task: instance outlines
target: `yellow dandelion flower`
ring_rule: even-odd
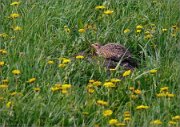
[[[2,79],[2,83],[7,84],[9,83],[9,80],[8,79],[4,79],[3,81]]]
[[[124,117],[131,117],[131,115],[129,111],[125,111],[127,112],[124,112]]]
[[[130,117],[126,117],[125,116],[124,121],[130,121],[132,119]]]
[[[7,54],[7,51],[4,49],[0,49],[0,54]]]
[[[0,61],[0,67],[4,66],[5,64],[5,62],[4,61]]]
[[[38,87],[32,89],[36,92],[39,92],[40,90],[40,88]]]
[[[164,93],[159,93],[155,95],[158,97],[166,97],[166,94]]]
[[[22,27],[18,26],[13,27],[13,30],[16,31],[21,31],[22,29]]]
[[[70,84],[63,84],[61,88],[62,89],[69,89],[73,86]]]
[[[90,93],[91,94],[95,92],[96,91],[92,88],[88,88],[87,90],[89,94]]]
[[[20,17],[20,14],[16,13],[12,13],[12,15],[11,13],[9,17],[13,19]]]
[[[169,89],[169,87],[163,87],[161,88],[160,89],[160,93],[165,92],[167,92]]]
[[[167,32],[167,30],[168,29],[164,28],[163,27],[162,32]]]
[[[6,103],[6,107],[9,108],[13,106],[13,105],[12,101],[10,101]]]
[[[62,61],[62,64],[67,64],[71,62],[71,60],[66,58],[65,57]]]
[[[88,81],[90,82],[88,83],[92,83],[96,81],[92,79]]]
[[[137,89],[134,91],[135,94],[140,95],[141,94],[141,90]]]
[[[60,92],[63,94],[67,94],[69,92],[65,89],[64,89]]]
[[[137,24],[136,29],[143,29],[143,26],[142,25],[138,25]]]
[[[168,124],[171,125],[176,125],[178,123],[174,121],[169,121]]]
[[[15,95],[20,96],[24,95],[20,92],[13,92],[9,94],[12,96],[17,96]]]
[[[2,84],[1,86],[0,84],[0,89],[4,89],[8,88],[8,85]]]
[[[151,34],[147,34],[147,36],[146,34],[144,38],[146,39],[150,39],[154,36]]]
[[[150,124],[157,125],[161,125],[163,123],[159,120],[155,120],[150,122],[152,123]]]
[[[152,75],[153,74],[157,73],[157,70],[155,69],[153,69],[149,71]]]
[[[81,55],[79,55],[75,57],[77,58],[75,59],[83,59],[85,57]]]
[[[139,29],[135,31],[137,32],[135,33],[139,33],[143,30]]]
[[[128,89],[132,91],[136,90],[135,89],[134,87],[129,87]]]
[[[171,98],[175,96],[175,94],[169,93],[167,93],[167,97],[170,97]]]
[[[112,110],[107,110],[103,111],[103,116],[111,116],[113,112]]]
[[[110,124],[108,125],[115,125],[119,122],[118,121],[117,119],[110,119],[108,123]]]
[[[79,33],[83,33],[87,31],[84,29],[79,29],[78,31]]]
[[[17,6],[21,3],[19,1],[15,1],[10,4],[12,6]]]
[[[115,68],[111,68],[108,70],[112,71],[116,71],[116,69]]]
[[[101,86],[102,83],[100,81],[96,81],[92,83],[94,84],[92,85],[97,86]]]
[[[174,121],[179,120],[180,120],[180,115],[179,115],[172,117],[172,120],[176,120]]]
[[[106,82],[102,85],[108,88],[113,88],[117,86],[113,83],[111,82],[110,82]]]
[[[129,76],[131,74],[131,70],[128,70],[123,73],[123,77]]]
[[[36,78],[32,78],[28,80],[27,83],[32,83],[36,81]]]
[[[128,29],[126,29],[123,31],[125,34],[130,32],[130,29],[126,28]]]
[[[107,101],[102,100],[98,100],[96,103],[99,105],[106,106],[108,106],[109,105]]]
[[[136,109],[138,110],[145,109],[149,109],[149,106],[141,105],[139,106],[137,106]]]
[[[105,13],[103,14],[110,15],[114,12],[111,10],[107,10],[103,12]]]
[[[14,70],[11,72],[15,75],[17,75],[21,74],[20,70]]]
[[[1,33],[0,36],[1,37],[5,38],[8,37],[8,34],[4,33]]]
[[[100,6],[96,6],[95,9],[105,9],[106,7],[102,5],[98,5]]]
[[[130,97],[132,99],[137,99],[139,97],[137,95],[131,94]]]
[[[50,60],[47,62],[47,63],[51,65],[52,64],[54,64],[54,61]]]
[[[72,31],[67,27],[69,26],[64,26],[64,30],[66,33],[70,33]]]
[[[126,126],[126,124],[124,123],[119,122],[114,125],[118,126]]]
[[[172,37],[176,37],[176,33],[172,33],[171,35]]]
[[[116,78],[112,78],[110,81],[114,83],[121,82],[121,80]]]
[[[67,65],[65,64],[59,64],[58,66],[59,68],[63,68]]]

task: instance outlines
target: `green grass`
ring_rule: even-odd
[[[0,49],[5,49],[8,54],[0,54],[0,60],[6,63],[0,67],[0,125],[5,126],[101,126],[109,126],[109,120],[114,118],[130,127],[141,126],[153,126],[152,121],[157,120],[161,120],[162,124],[157,126],[180,126],[180,121],[175,121],[177,125],[169,125],[168,123],[175,116],[180,115],[180,73],[180,59],[179,61],[180,54],[179,25],[180,21],[179,10],[180,0],[161,0],[157,1],[145,0],[111,0],[107,1],[87,0],[63,0],[59,1],[55,0],[33,0],[21,1],[20,6],[10,6],[12,1],[1,0],[0,7],[1,12],[0,17]],[[134,58],[139,61],[139,67],[126,77],[120,82],[116,84],[117,88],[105,88],[103,85],[105,81],[114,78],[118,78],[122,76],[122,67],[108,75],[106,70],[101,64],[103,61],[99,58],[93,62],[89,62],[87,57],[81,60],[73,58],[75,55],[84,50],[91,52],[91,44],[99,41],[102,45],[111,42],[115,42],[125,45],[132,53]],[[72,85],[67,94],[63,94],[62,90],[52,91],[51,89],[56,83],[65,84],[70,84]],[[93,86],[94,93],[87,92],[87,86],[90,79],[98,80],[102,83],[100,87]],[[161,88],[166,86],[169,88],[168,92],[176,95],[173,97],[156,97]],[[103,14],[103,10],[94,9],[98,5],[104,5],[107,10],[113,10],[113,14],[107,15]],[[58,59],[63,57],[72,59],[64,68],[57,67],[62,61]],[[103,111],[110,108],[114,113],[107,117],[103,116]],[[129,110],[131,121],[124,121],[124,112]],[[109,106],[101,106],[97,104],[97,100],[104,100],[108,102]],[[84,28],[87,23],[94,28],[90,28],[83,33],[77,31]],[[146,105],[150,108],[139,111],[135,108],[140,105]],[[20,17],[13,19],[8,18],[11,13],[19,13]],[[141,94],[137,95],[130,90],[130,87],[141,90]],[[139,33],[136,32],[136,25],[142,25],[144,29]],[[22,27],[22,31],[14,31],[11,27],[18,26]],[[15,75],[11,72],[16,69],[20,70],[21,74]],[[27,83],[28,79],[35,77],[36,81],[32,83]],[[158,73],[152,74],[148,73],[152,69],[156,69]],[[146,40],[148,30],[153,37]],[[128,34],[123,32],[127,28],[131,30]],[[40,88],[40,92],[35,92],[33,88]],[[54,64],[48,64],[48,60],[53,60]],[[1,33],[6,33],[8,37],[3,37]],[[131,98],[132,94],[136,96],[136,100]],[[3,82],[4,79],[8,79],[8,84]],[[12,95],[13,91],[21,94]],[[164,33],[162,29],[168,29]],[[71,31],[66,33],[67,28]],[[3,85],[8,86],[8,88],[4,88]]]

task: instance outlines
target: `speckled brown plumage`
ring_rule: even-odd
[[[136,62],[132,59],[132,57],[131,53],[128,51],[129,50],[120,44],[114,43],[109,43],[102,46],[98,43],[95,43],[91,45],[95,50],[95,51],[98,56],[102,56],[103,57],[109,61],[110,61],[109,67],[110,66],[112,66],[111,63],[112,63],[111,61],[113,61],[117,62],[121,61],[121,65],[125,67],[126,68],[133,68],[137,66]]]

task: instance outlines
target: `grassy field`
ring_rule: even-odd
[[[179,127],[180,123],[180,50],[179,30],[180,20],[179,0],[93,0],[21,0],[21,2],[14,2],[10,0],[1,0],[0,5],[1,14],[0,15],[0,126],[86,126],[100,127],[109,126],[146,127],[162,126]],[[110,75],[107,74],[107,69],[102,66],[102,59],[97,57],[97,62],[90,62],[86,56],[77,56],[78,53],[85,50],[91,52],[92,50],[90,45],[96,42],[103,44],[110,42],[114,42],[122,44],[132,52],[133,56],[139,63],[139,67],[133,71],[125,71],[124,73],[122,68],[112,69]],[[119,77],[123,77],[120,81]]]

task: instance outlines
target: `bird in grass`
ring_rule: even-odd
[[[95,50],[95,53],[99,56],[103,57],[104,58],[108,61],[106,66],[109,68],[116,67],[119,62],[120,62],[120,65],[124,67],[126,69],[135,69],[133,68],[137,67],[137,63],[133,60],[132,56],[128,49],[123,46],[123,45],[115,43],[110,43],[103,45],[98,44],[100,43],[95,43],[91,45]],[[117,64],[114,64],[115,63]]]

